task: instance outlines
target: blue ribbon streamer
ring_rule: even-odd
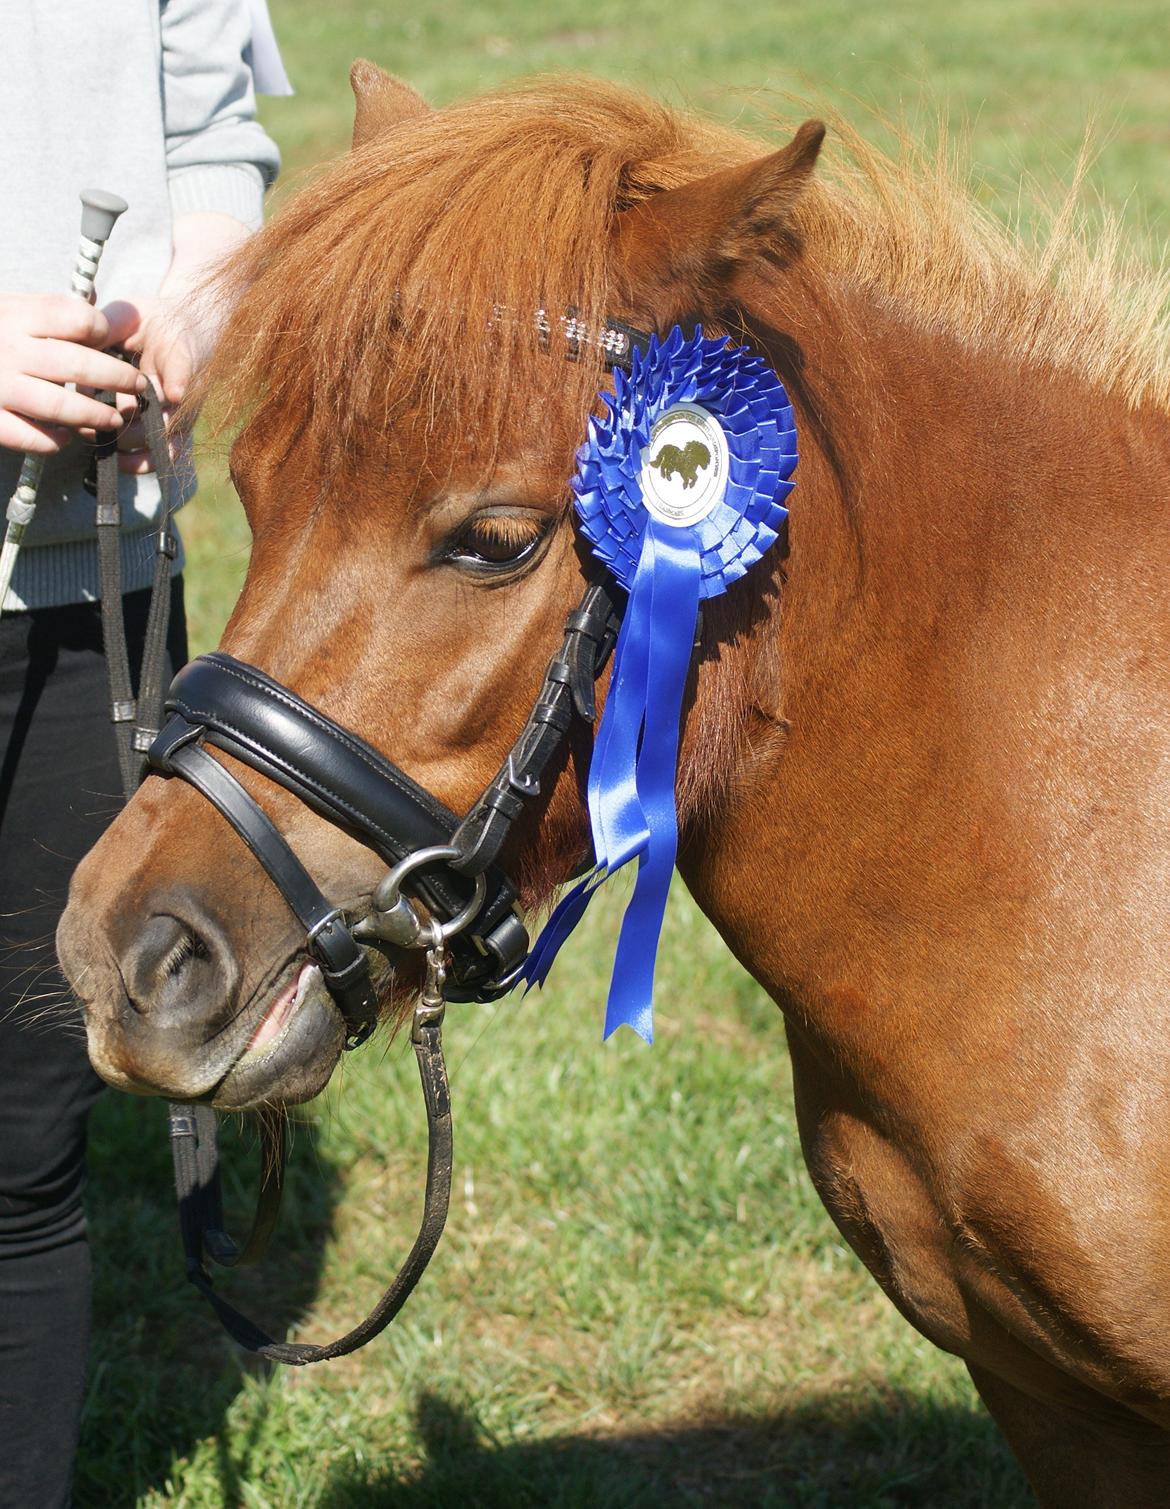
[[[598,885],[622,864],[641,853],[650,836],[638,792],[636,771],[637,753],[643,727],[649,677],[650,615],[653,580],[651,571],[642,571],[635,580],[613,660],[606,710],[596,736],[586,789],[596,866],[559,901],[536,942],[524,969],[529,985],[543,985],[556,954],[583,915]]]
[[[580,920],[602,882],[636,857],[639,871],[620,929],[606,1011],[605,1038],[625,1024],[651,1043],[654,968],[678,841],[675,788],[681,714],[700,600],[727,590],[773,543],[787,511],[782,504],[796,460],[795,425],[785,391],[773,372],[747,349],[703,338],[701,330],[688,340],[676,326],[661,345],[653,338],[646,353],[635,353],[629,380],[616,373],[614,394],[602,394],[608,415],[591,421],[573,484],[583,532],[629,593],[589,772],[587,795],[596,866],[561,899],[533,947],[524,971],[529,986],[543,984],[559,950]],[[698,403],[717,419],[729,446],[728,478],[722,501],[690,528],[666,523],[648,512],[641,495],[641,458],[657,418],[677,403]]]
[[[643,741],[636,768],[636,789],[648,835],[640,852],[638,877],[620,931],[607,1006],[604,1035],[607,1039],[620,1025],[628,1025],[648,1043],[653,1041],[652,1002],[656,955],[677,849],[678,840],[675,785],[682,702],[690,663],[699,601],[700,563],[692,533],[651,521],[647,529],[642,562],[648,557],[651,586],[650,641]]]

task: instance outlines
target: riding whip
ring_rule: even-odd
[[[84,190],[80,196],[83,208],[80,239],[71,276],[71,291],[90,304],[94,299],[94,283],[104,247],[118,218],[129,207],[119,196],[99,190]],[[38,492],[46,460],[43,454],[25,453],[17,486],[7,506],[5,539],[0,554],[0,608],[6,599],[23,536],[35,513]]]

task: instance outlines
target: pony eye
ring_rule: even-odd
[[[532,557],[549,533],[552,523],[550,517],[533,512],[528,514],[486,511],[475,516],[463,525],[444,554],[448,562],[467,569],[483,572],[501,572],[514,569]]]

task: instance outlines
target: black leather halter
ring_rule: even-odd
[[[327,900],[255,799],[205,747],[210,745],[227,752],[292,793],[322,816],[371,848],[390,865],[413,869],[405,881],[440,927],[463,917],[466,924],[444,938],[452,956],[447,1000],[492,1000],[509,988],[527,953],[528,935],[515,910],[516,888],[494,862],[509,832],[528,802],[540,794],[543,771],[566,738],[575,713],[592,721],[594,683],[612,649],[620,618],[608,588],[593,583],[568,619],[561,648],[549,665],[533,711],[493,782],[462,820],[378,751],[257,669],[220,652],[197,658],[177,675],[166,702],[167,721],[147,754],[152,770],[187,780],[221,812],[258,859],[306,930],[307,945],[347,1025],[347,1048],[365,1041],[378,1016],[365,952],[341,911]],[[395,942],[394,930],[379,928],[378,896],[361,925],[363,942]],[[450,857],[428,861],[431,850],[446,851]]]
[[[267,1169],[251,1234],[240,1250],[223,1229],[214,1118],[205,1107],[171,1106],[170,1125],[188,1275],[237,1343],[271,1360],[296,1366],[342,1356],[365,1344],[393,1319],[418,1282],[440,1237],[447,1212],[452,1166],[451,1105],[441,1045],[441,1017],[448,999],[493,999],[510,988],[528,951],[527,932],[514,911],[516,889],[494,862],[516,819],[540,792],[543,773],[564,744],[575,715],[593,724],[594,685],[616,641],[621,615],[607,587],[595,582],[568,618],[561,647],[549,664],[534,708],[496,776],[462,821],[376,750],[255,668],[219,652],[197,659],[177,675],[165,707],[170,716],[148,753],[152,769],[187,780],[217,808],[254,853],[306,930],[306,943],[346,1024],[349,1049],[365,1040],[377,1019],[364,942],[427,946],[427,980],[411,1031],[429,1120],[427,1178],[422,1222],[409,1255],[374,1310],[355,1328],[327,1346],[276,1341],[215,1292],[205,1259],[231,1267],[260,1257],[275,1220],[283,1177],[283,1143],[280,1125],[263,1124]],[[356,927],[327,900],[258,803],[205,746],[210,744],[233,755],[366,844],[393,866]],[[425,926],[400,889],[410,883],[429,913]]]
[[[347,1047],[358,1047],[376,1024],[377,1008],[364,949],[355,941],[340,910],[328,902],[260,806],[233,775],[207,752],[207,744],[224,750],[293,793],[327,819],[368,845],[391,865],[420,850],[448,845],[459,819],[368,745],[257,669],[220,652],[194,660],[176,677],[166,704],[169,719],[147,755],[156,772],[183,777],[221,812],[259,860],[305,929],[310,951],[347,1025]],[[477,910],[473,932],[451,941],[459,950],[462,982],[470,988],[514,967],[523,957],[528,938],[512,910],[516,891],[496,870]],[[417,876],[417,887],[429,910],[445,921],[465,910],[474,888],[443,864]]]

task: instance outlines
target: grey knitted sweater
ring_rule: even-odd
[[[253,229],[260,224],[263,190],[279,169],[278,150],[255,120],[249,0],[4,0],[0,10],[0,154],[5,212],[0,225],[0,292],[66,292],[79,236],[79,190],[93,186],[119,194],[130,203],[106,249],[98,276],[97,303],[155,292],[170,263],[172,218],[195,211],[225,212]],[[48,606],[97,598],[98,588],[92,498],[81,488],[88,452],[76,442],[48,465],[5,609]],[[151,528],[160,501],[156,479],[122,477],[123,579],[127,592],[148,585],[153,563]],[[21,457],[0,448],[0,513],[16,485]],[[193,491],[193,478],[186,476],[182,495]]]

